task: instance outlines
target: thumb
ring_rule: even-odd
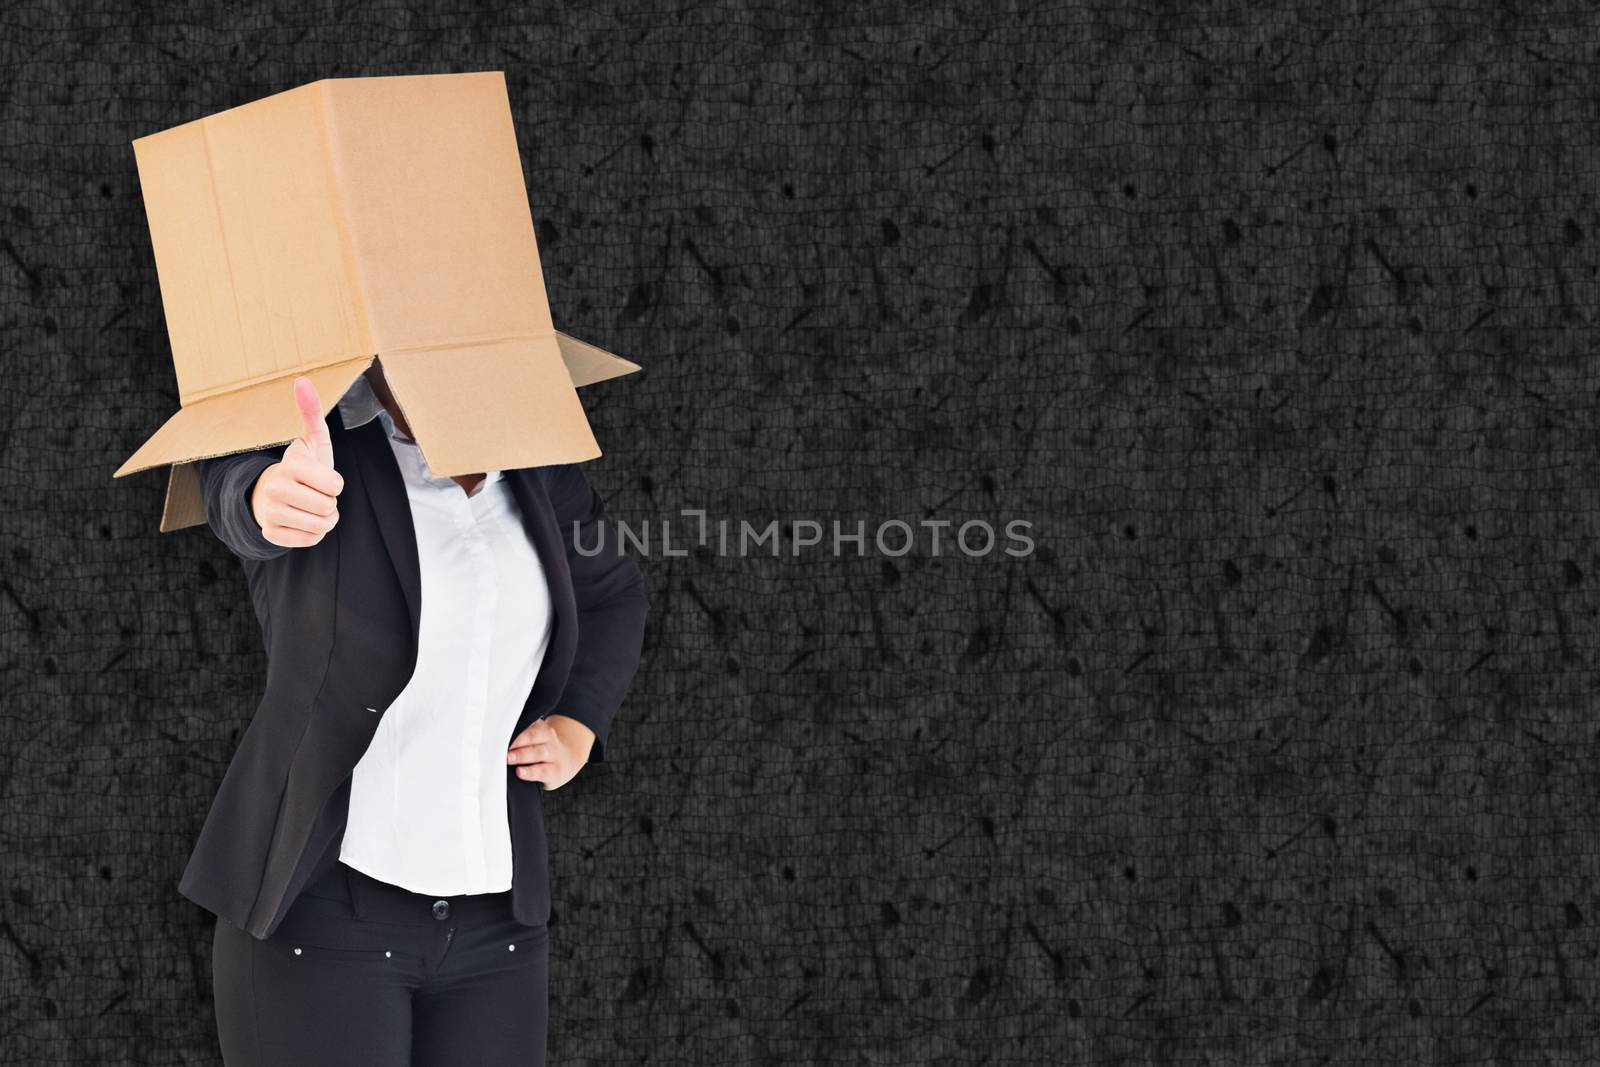
[[[302,439],[313,456],[324,465],[330,468],[335,467],[330,434],[321,409],[321,401],[311,378],[301,375],[294,380],[294,392],[302,423]]]

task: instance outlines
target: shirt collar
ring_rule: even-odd
[[[378,417],[389,435],[408,442],[413,439],[399,433],[391,417],[375,393],[366,375],[362,373],[356,377],[339,401],[339,410],[345,429],[354,429]]]
[[[342,422],[346,430],[357,428],[377,417],[395,449],[402,471],[409,477],[441,487],[459,488],[452,478],[433,475],[414,439],[400,432],[388,411],[377,396],[365,374],[356,377],[340,400],[338,406]],[[471,495],[476,496],[502,478],[502,471],[485,471],[485,478]]]

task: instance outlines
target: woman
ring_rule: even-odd
[[[638,664],[646,607],[642,574],[615,544],[599,500],[574,464],[447,477],[432,475],[376,360],[325,418],[311,380],[294,381],[304,434],[288,445],[205,460],[200,472],[208,522],[245,568],[270,657],[266,694],[229,767],[179,887],[184,894],[217,914],[212,960],[219,1036],[228,1067],[274,1064],[453,1065],[542,1064],[547,1024],[549,886],[542,797],[603,756],[608,725]]]

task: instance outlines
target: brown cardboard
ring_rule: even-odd
[[[587,460],[600,454],[575,388],[639,370],[638,365],[554,329],[549,310],[502,72],[321,80],[134,140],[182,407],[115,472],[114,477],[171,464],[162,532],[204,522],[196,460],[289,442],[300,432],[291,381],[305,373],[329,410],[376,357],[431,471],[442,476]]]

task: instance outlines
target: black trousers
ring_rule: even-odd
[[[543,1067],[548,1015],[548,928],[524,926],[511,916],[511,892],[441,898],[412,893],[335,862],[330,871],[302,890],[272,937],[262,940],[218,918],[213,941],[214,996],[219,1037],[226,1067],[348,1067],[354,1063],[370,1067]]]

